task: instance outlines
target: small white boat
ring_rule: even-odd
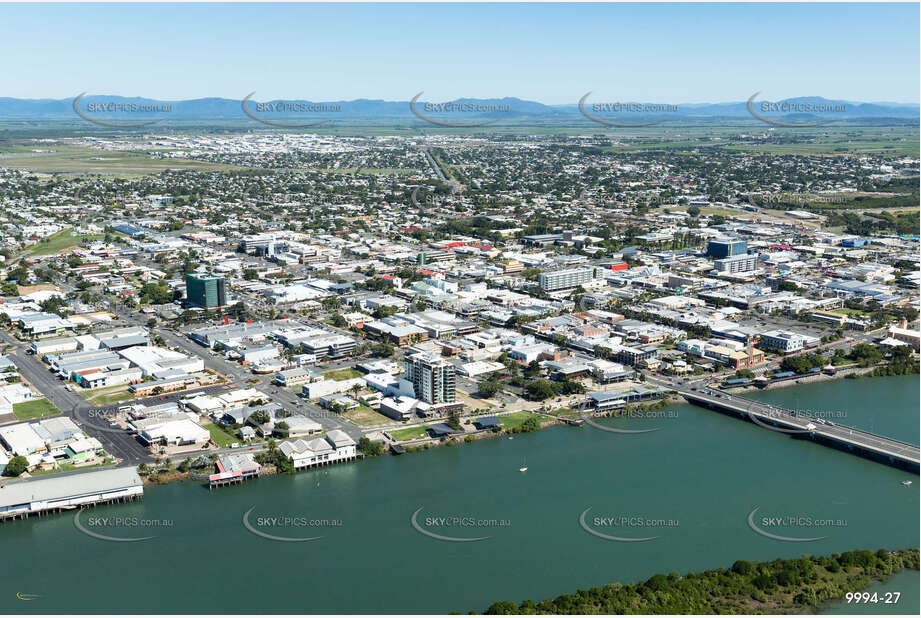
[[[528,467],[526,466],[524,466],[518,469],[520,470],[518,471],[522,472],[526,472],[528,469]]]
[[[508,438],[509,440],[513,440],[514,439],[513,436],[509,436]]]
[[[912,481],[910,480],[905,480],[900,483],[904,486],[910,486],[912,483]]]

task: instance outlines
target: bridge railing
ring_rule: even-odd
[[[817,425],[827,429],[834,428],[848,431],[854,434],[876,438],[890,443],[916,449],[920,447],[914,444],[878,434],[847,425],[836,423],[832,425],[825,423],[816,423]],[[769,407],[780,411],[795,419],[802,419],[807,422],[816,422],[819,418],[803,413],[795,413],[789,409],[774,405],[733,395],[733,399],[741,404],[732,407],[743,408],[747,405]],[[717,404],[731,406],[731,401],[723,401],[715,396],[689,391],[682,394],[712,401]]]

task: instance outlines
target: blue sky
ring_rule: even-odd
[[[238,99],[255,90],[257,99],[298,98],[329,101],[368,98],[407,100],[422,90],[426,100],[515,96],[551,104],[573,103],[590,90],[593,100],[635,100],[680,103],[740,101],[759,90],[766,99],[814,95],[847,100],[919,102],[919,4],[799,4],[553,4],[305,4],[0,5],[0,23],[6,24],[0,43],[4,61],[0,77],[0,96],[70,98],[81,92],[172,99],[218,96]]]

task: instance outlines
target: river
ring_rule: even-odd
[[[918,476],[688,404],[656,411],[657,418],[620,418],[601,421],[610,427],[629,429],[657,428],[648,434],[615,434],[592,428],[555,427],[539,432],[395,457],[383,457],[210,491],[190,482],[147,489],[143,501],[84,512],[80,519],[85,528],[114,537],[155,537],[137,542],[106,542],[79,532],[69,514],[0,524],[0,547],[4,548],[0,591],[7,613],[432,613],[481,611],[497,600],[541,599],[615,581],[634,582],[660,572],[683,572],[728,566],[738,559],[760,560],[863,549],[919,547]],[[758,393],[756,397],[792,407],[841,411],[842,421],[917,443],[919,384],[917,376],[844,380]],[[918,613],[918,574],[904,581],[902,612]],[[288,538],[323,537],[305,542],[276,541],[258,536],[242,526],[243,514],[252,508],[248,521],[257,532]],[[409,520],[418,509],[417,523],[425,532],[457,538],[489,537],[474,542],[449,542],[421,534]],[[754,525],[769,534],[816,541],[781,541],[757,533],[749,526],[750,513]],[[585,509],[585,526],[603,535],[648,541],[614,541],[588,533],[579,523]],[[92,518],[123,517],[115,526]],[[453,526],[434,518],[459,518]],[[16,594],[34,595],[31,601],[17,600]]]

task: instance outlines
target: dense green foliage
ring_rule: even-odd
[[[536,417],[532,417],[527,419],[521,424],[519,428],[520,432],[524,433],[536,431],[540,429],[540,420]]]
[[[919,569],[919,553],[917,549],[892,552],[859,550],[823,557],[806,556],[796,559],[779,559],[769,562],[737,561],[731,569],[719,569],[687,574],[684,578],[675,573],[655,575],[644,582],[632,585],[611,584],[559,596],[555,599],[536,602],[530,600],[517,604],[507,601],[496,602],[487,609],[486,614],[638,614],[792,613],[812,610],[831,600],[842,597],[847,592],[865,588],[870,581],[885,578],[902,569]]]
[[[877,376],[883,376],[906,375],[918,374],[921,368],[917,359],[912,358],[912,350],[909,345],[893,347],[889,356],[889,361],[886,365],[875,368],[870,375]]]
[[[480,382],[477,389],[477,395],[483,398],[490,398],[496,395],[499,391],[501,387],[498,378],[494,376],[490,376],[489,378]]]
[[[797,373],[804,373],[816,367],[821,367],[828,363],[835,365],[850,361],[861,367],[870,367],[876,365],[885,359],[889,361],[885,366],[878,367],[872,374],[881,376],[894,375],[904,375],[918,373],[918,360],[911,358],[912,350],[909,346],[898,346],[891,349],[883,346],[865,343],[858,343],[848,352],[838,349],[828,358],[818,352],[786,357],[781,361],[780,367],[781,371],[793,371]]]
[[[868,213],[866,217],[854,212],[822,212],[828,217],[827,225],[832,227],[843,226],[848,233],[864,236],[870,236],[882,233],[910,234],[917,235],[919,231],[919,220],[916,212],[893,212]]]
[[[5,467],[3,474],[6,476],[16,477],[23,473],[28,467],[28,462],[26,458],[20,455],[13,456]]]
[[[395,352],[395,347],[389,343],[381,342],[379,343],[371,344],[370,350],[375,356],[387,358],[393,356]]]
[[[181,293],[172,291],[166,283],[146,283],[141,286],[139,293],[140,302],[144,304],[157,304],[155,305],[170,303],[181,297]]]
[[[366,456],[377,456],[382,454],[384,446],[383,442],[377,441],[373,441],[363,435],[359,440],[357,447],[358,451],[362,453]]]
[[[525,391],[528,397],[533,400],[540,401],[559,395],[565,395],[576,394],[585,392],[585,387],[580,382],[572,381],[553,381],[543,378],[539,378],[530,382],[525,385]]]
[[[274,439],[267,439],[267,446],[266,450],[255,455],[254,459],[259,463],[265,465],[274,465],[278,474],[293,474],[295,471],[293,461],[282,453]]]
[[[821,353],[815,354],[803,354],[784,358],[781,362],[780,367],[781,371],[793,371],[797,373],[804,373],[815,367],[822,367],[826,361]]]

